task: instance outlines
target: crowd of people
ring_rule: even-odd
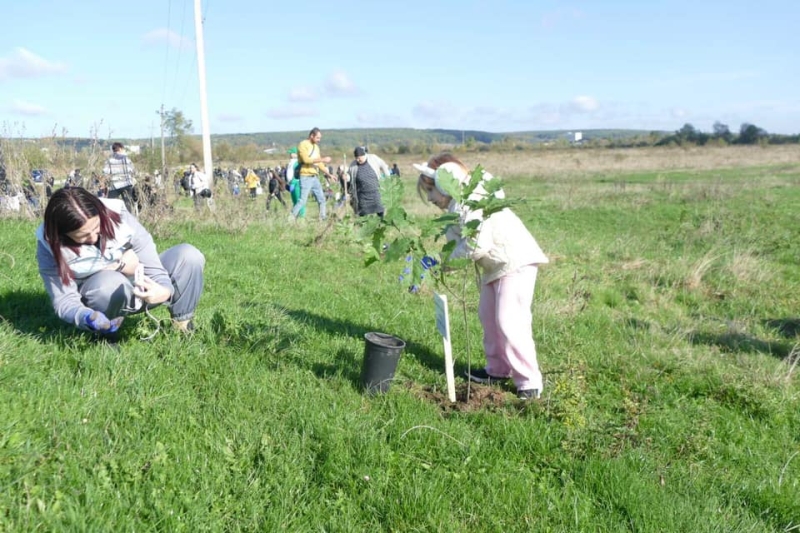
[[[391,168],[377,155],[368,153],[368,147],[358,146],[349,165],[341,164],[336,169],[330,164],[332,158],[320,156],[319,145],[322,134],[319,128],[314,128],[306,139],[288,150],[287,163],[265,168],[260,166],[223,169],[217,166],[210,177],[195,164],[175,169],[172,182],[175,196],[190,196],[197,209],[213,204],[214,183],[225,183],[232,196],[244,195],[254,200],[264,195],[266,211],[271,211],[276,201],[290,213],[292,219],[304,218],[310,196],[318,203],[321,220],[326,218],[329,204],[335,202],[336,209],[349,204],[357,215],[382,214],[383,208],[380,201],[379,179],[392,175],[401,175],[396,162]],[[93,172],[85,178],[79,169],[72,169],[63,181],[63,188],[83,187],[101,198],[120,199],[130,213],[139,214],[144,208],[166,204],[163,179],[160,171],[144,175],[138,172],[122,143],[114,142],[101,173]],[[27,179],[19,192],[20,200],[26,200],[33,212],[39,212],[42,197],[46,202],[57,188],[53,175],[46,174],[39,181]],[[291,206],[286,202],[285,195],[291,200]]]
[[[320,219],[326,220],[329,204],[335,202],[336,209],[348,204],[359,217],[374,214],[383,215],[383,208],[380,198],[380,179],[392,175],[400,176],[400,171],[396,163],[390,168],[386,162],[377,155],[368,153],[367,147],[359,146],[354,149],[353,160],[347,165],[341,164],[334,170],[330,157],[321,155],[319,144],[323,133],[315,127],[305,140],[287,150],[288,160],[285,164],[278,164],[273,167],[261,167],[215,168],[213,174],[216,183],[225,183],[229,192],[234,196],[242,196],[254,200],[264,195],[266,211],[271,211],[276,201],[287,210],[292,221],[304,217],[309,198],[313,198],[319,205]],[[206,176],[193,164],[188,169],[176,171],[173,181],[175,193],[194,197],[198,206],[198,196],[207,198],[212,195]],[[283,196],[287,194],[291,202],[291,209]]]

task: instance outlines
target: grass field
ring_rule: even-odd
[[[148,220],[160,249],[188,240],[207,257],[206,289],[195,320],[200,330],[188,340],[164,327],[151,341],[140,340],[156,331],[149,317],[129,317],[119,345],[100,344],[60,323],[52,312],[35,267],[34,220],[0,218],[0,531],[693,531],[800,531],[800,382],[798,378],[800,304],[800,152],[795,146],[761,149],[575,151],[466,159],[506,178],[507,195],[527,199],[517,211],[553,262],[540,270],[534,305],[534,331],[547,387],[540,401],[526,404],[514,399],[513,390],[475,386],[453,406],[446,401],[441,340],[435,330],[430,287],[415,295],[400,290],[395,280],[403,264],[365,267],[349,221],[337,224],[321,239],[313,205],[306,223],[287,226],[285,212],[265,214],[262,203],[218,195],[216,212],[194,213],[186,198],[178,201],[173,214]],[[393,333],[407,341],[395,384],[385,396],[365,397],[358,386],[365,332]],[[458,305],[451,311],[456,372],[482,364],[476,287],[468,281],[464,315]],[[435,213],[416,197],[410,176],[406,188],[408,210],[419,217]]]

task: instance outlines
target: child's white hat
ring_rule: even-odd
[[[439,176],[441,175],[439,171],[448,171],[454,176],[459,183],[464,184],[468,183],[469,179],[469,174],[464,171],[460,165],[452,162],[447,162],[438,167],[436,170],[430,168],[426,163],[418,164],[413,164],[413,167],[423,175],[433,180],[436,189],[442,194],[446,196],[449,196],[440,185]]]
[[[411,165],[423,175],[431,179],[435,179],[435,171],[429,167],[428,167],[427,163],[415,164]]]

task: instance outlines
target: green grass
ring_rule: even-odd
[[[375,265],[366,269],[344,223],[317,246],[309,244],[320,229],[311,206],[308,223],[285,227],[285,215],[264,215],[262,201],[230,203],[221,195],[216,213],[195,215],[185,198],[177,204],[175,217],[151,223],[160,249],[187,240],[207,254],[206,288],[196,319],[199,331],[190,339],[162,330],[151,343],[139,339],[153,332],[154,323],[144,316],[127,319],[124,339],[115,349],[76,332],[55,319],[35,268],[34,222],[3,218],[0,228],[0,531],[215,531],[795,531],[800,529],[800,394],[796,369],[798,336],[800,166],[773,168],[540,179],[513,178],[507,184],[508,195],[528,198],[518,211],[554,262],[541,269],[534,305],[534,330],[547,386],[541,401],[525,406],[512,397],[472,410],[446,409],[421,392],[445,390],[441,341],[435,331],[430,289],[417,296],[402,292],[394,281],[403,265]],[[365,397],[358,386],[364,334],[369,331],[389,332],[407,341],[395,384],[386,396]],[[451,311],[457,374],[467,367],[467,331],[473,366],[482,364],[476,288],[468,286],[466,323],[458,307]],[[407,187],[409,209],[422,216],[431,213]]]

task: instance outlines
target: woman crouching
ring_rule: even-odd
[[[108,336],[117,332],[124,316],[163,304],[168,305],[175,328],[185,332],[193,330],[193,316],[203,289],[204,255],[192,245],[180,244],[158,254],[152,237],[119,200],[99,199],[84,188],[59,189],[50,199],[45,210],[44,222],[37,230],[37,259],[39,271],[57,317],[81,329]],[[144,277],[134,286],[134,276],[139,265],[143,265]]]

